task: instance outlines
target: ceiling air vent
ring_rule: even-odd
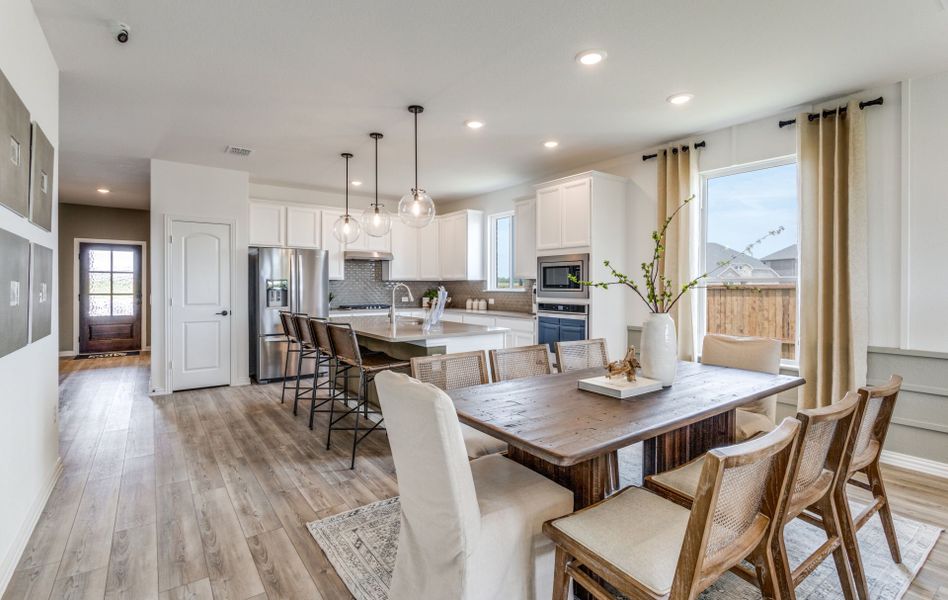
[[[252,153],[252,149],[236,146],[227,146],[226,151],[227,153],[243,157],[247,157]]]

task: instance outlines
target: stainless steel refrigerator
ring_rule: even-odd
[[[328,253],[323,250],[250,247],[249,251],[250,317],[250,375],[260,383],[283,378],[287,346],[278,312],[285,310],[326,318],[329,312]],[[295,364],[292,360],[288,374],[295,375]]]

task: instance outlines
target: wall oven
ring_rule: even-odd
[[[551,298],[558,299],[585,299],[590,296],[587,287],[569,280],[570,275],[580,280],[589,280],[589,254],[574,254],[570,255],[564,255],[542,256],[538,257],[537,284],[537,295],[539,299]]]
[[[545,344],[549,346],[551,351],[555,351],[555,342],[585,340],[588,336],[588,327],[589,307],[585,304],[561,304],[541,302],[538,304],[537,333],[538,344]]]

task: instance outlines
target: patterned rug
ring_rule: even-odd
[[[356,600],[387,600],[389,584],[394,566],[400,522],[400,505],[397,497],[378,502],[308,524],[308,529]],[[897,600],[902,597],[928,557],[942,530],[939,528],[895,515],[895,523],[903,557],[901,566],[892,562],[878,517],[874,517],[859,533],[860,546],[868,577],[870,597],[876,600]],[[831,558],[821,564],[796,590],[798,600],[835,600],[843,597],[833,562]],[[793,565],[797,564],[826,540],[821,530],[795,519],[788,528],[788,550]],[[701,600],[756,600],[760,598],[759,590],[729,573],[700,596]],[[853,504],[854,512],[861,507]]]

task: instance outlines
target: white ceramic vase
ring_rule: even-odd
[[[651,313],[643,327],[641,346],[641,354],[642,374],[647,378],[658,380],[666,387],[673,384],[677,368],[677,338],[675,324],[669,313]]]

